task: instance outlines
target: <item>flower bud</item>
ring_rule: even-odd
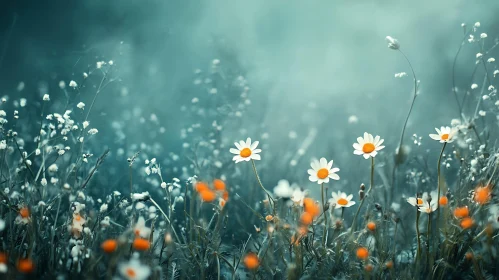
[[[390,49],[397,50],[400,48],[400,45],[398,41],[390,36],[387,36],[386,39],[387,43],[388,41],[388,46]]]

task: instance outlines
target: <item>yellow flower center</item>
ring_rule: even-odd
[[[443,134],[441,137],[442,140],[448,140],[449,138],[449,134]]]
[[[240,156],[244,158],[246,158],[250,156],[251,156],[252,152],[249,148],[245,148],[240,151]]]
[[[423,202],[422,198],[417,198],[417,205],[422,205],[423,203]]]
[[[326,179],[324,178],[328,177],[329,173],[328,169],[324,168],[320,169],[317,173],[317,177],[320,179]]]
[[[341,198],[337,200],[337,204],[344,206],[348,204],[348,202],[345,198]]]
[[[364,153],[370,153],[374,151],[375,149],[375,148],[374,144],[370,143],[366,143],[364,144],[362,149]]]
[[[131,268],[128,268],[126,271],[126,273],[129,277],[134,278],[136,276],[136,272]]]

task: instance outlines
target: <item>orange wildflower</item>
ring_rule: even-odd
[[[0,252],[0,263],[5,264],[7,263],[8,257],[6,253],[4,252]]]
[[[465,259],[469,261],[470,260],[472,260],[474,256],[472,252],[467,252],[465,255]]]
[[[304,212],[301,216],[300,218],[300,222],[305,225],[307,225],[307,226],[311,224],[313,220],[313,216],[309,213],[308,212]]]
[[[394,265],[393,261],[389,260],[391,261],[387,261],[385,264],[385,267],[388,269],[392,269]]]
[[[366,272],[372,272],[374,268],[373,265],[370,264],[366,264],[364,268]]]
[[[218,191],[224,191],[226,187],[226,186],[225,182],[219,179],[214,179],[213,182],[214,189]]]
[[[275,218],[271,215],[267,215],[265,218],[265,220],[269,222],[273,220]]]
[[[303,203],[304,207],[304,211],[315,217],[316,215],[317,217],[320,213],[320,209],[319,206],[315,203],[313,199],[309,198],[304,198]]]
[[[222,197],[225,201],[228,201],[229,197],[229,195],[228,191],[224,191]]]
[[[104,252],[108,253],[112,253],[112,252],[116,251],[118,244],[116,240],[114,239],[107,239],[109,240],[105,240],[101,245],[101,249],[102,248]]]
[[[22,218],[28,218],[30,214],[30,213],[29,209],[26,207],[24,207],[20,209],[19,213]]]
[[[33,272],[34,268],[34,264],[32,260],[28,258],[24,259],[19,259],[19,260],[17,264],[17,269],[19,272],[27,274]]]
[[[204,192],[202,191],[210,190],[209,185],[204,182],[200,182],[202,181],[198,182],[197,182],[195,186],[196,191],[199,193]]]
[[[463,229],[468,229],[474,226],[474,221],[473,219],[469,217],[465,217],[464,220],[463,218],[460,224]]]
[[[454,211],[454,216],[457,218],[464,218],[469,216],[469,212],[468,207],[464,206],[466,207],[457,207]]]
[[[149,249],[150,247],[150,242],[146,239],[140,238],[136,238],[133,242],[133,246],[136,250],[140,251],[144,251]]]
[[[440,197],[439,201],[439,205],[442,206],[446,206],[448,204],[448,200],[447,196],[443,195],[445,196]]]
[[[361,247],[357,249],[356,254],[357,258],[360,259],[364,260],[368,258],[369,254],[368,249],[364,247]]]
[[[258,256],[255,253],[251,252],[244,257],[244,263],[247,269],[254,270],[258,268],[260,263]]]
[[[492,192],[490,187],[488,186],[478,186],[475,190],[473,199],[474,199],[475,202],[482,205],[487,204],[491,199],[491,194]]]
[[[367,223],[366,227],[371,231],[375,231],[376,229],[376,224],[373,222],[371,221]]]
[[[216,198],[216,193],[213,191],[209,189],[208,189],[201,192],[200,191],[200,196],[202,200],[202,201],[207,202],[213,202]]]

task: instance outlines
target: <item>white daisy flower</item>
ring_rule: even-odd
[[[354,149],[354,154],[359,155],[363,155],[364,158],[367,159],[370,157],[374,157],[377,155],[378,151],[382,150],[385,146],[382,146],[384,139],[381,139],[379,135],[373,138],[373,135],[366,132],[365,131],[363,139],[362,137],[358,137],[357,140],[358,143],[354,143],[353,146],[355,150]]]
[[[430,197],[431,197],[432,201],[438,202],[437,193],[437,191],[432,191],[429,196],[427,192],[423,192],[422,197],[409,197],[409,198],[405,200],[410,204],[415,207],[423,207],[425,203],[427,203]]]
[[[279,180],[276,187],[275,186],[273,190],[274,194],[278,197],[285,198],[290,198],[293,194],[294,190],[292,186],[290,185],[288,181],[283,179],[284,180]]]
[[[330,207],[336,209],[344,207],[348,207],[352,206],[356,204],[353,200],[352,202],[353,195],[351,194],[347,196],[347,194],[343,192],[339,191],[336,193],[337,192],[332,192],[332,197],[333,198],[329,199]]]
[[[134,258],[129,261],[128,262],[119,264],[118,269],[121,275],[127,279],[134,280],[143,280],[147,279],[150,275],[151,271],[150,267],[141,264],[139,260]]]
[[[230,152],[236,156],[232,157],[236,164],[237,163],[242,161],[259,160],[261,159],[260,155],[257,153],[261,153],[261,149],[256,149],[259,143],[259,141],[251,142],[251,138],[247,138],[246,143],[242,140],[234,143],[237,149],[232,148],[231,147]]]
[[[304,191],[303,191],[298,188],[294,190],[292,196],[291,195],[291,200],[296,204],[301,206],[302,204],[303,206],[303,201],[308,192]]]
[[[440,129],[436,128],[434,129],[436,130],[438,134],[429,134],[430,137],[435,140],[440,141],[440,143],[444,143],[445,142],[450,143],[454,141],[454,139],[453,138],[456,132],[455,130],[447,126],[445,127],[442,126]]]
[[[134,231],[135,235],[139,236],[143,238],[149,238],[151,231],[151,229],[145,226],[145,220],[143,217],[139,217],[137,222],[134,227]]]
[[[316,160],[312,161],[311,165],[312,169],[308,169],[309,179],[312,182],[316,182],[319,184],[328,183],[330,178],[335,180],[339,180],[341,178],[335,173],[339,171],[339,168],[332,168],[333,160],[327,162],[326,158],[321,158],[320,160]]]
[[[418,208],[418,211],[425,213],[431,214],[430,213],[435,211],[438,207],[438,199],[434,199],[429,202],[428,201],[424,201],[423,205]]]

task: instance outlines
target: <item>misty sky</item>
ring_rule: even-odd
[[[462,22],[471,28],[476,21],[482,22],[479,32],[488,32],[491,46],[498,33],[499,0],[436,0],[400,1],[390,0],[334,1],[234,0],[176,1],[105,1],[99,0],[77,1],[20,1],[8,0],[2,2],[0,17],[0,83],[2,94],[13,92],[20,81],[27,83],[24,94],[37,96],[36,89],[41,81],[49,81],[51,90],[56,87],[57,81],[78,78],[87,65],[99,59],[113,59],[120,70],[120,87],[127,87],[134,104],[144,111],[158,114],[174,135],[178,135],[179,102],[185,85],[192,83],[194,68],[208,68],[212,59],[219,58],[225,63],[238,63],[251,86],[256,113],[263,103],[270,110],[265,116],[266,128],[278,143],[292,129],[305,136],[312,124],[320,129],[317,145],[331,147],[331,141],[344,141],[350,155],[351,143],[365,130],[382,135],[393,148],[397,141],[410,100],[413,82],[411,76],[400,79],[393,78],[396,72],[411,72],[401,54],[388,48],[384,38],[388,35],[397,38],[413,65],[421,83],[421,94],[418,98],[408,132],[408,138],[414,132],[426,137],[437,126],[446,125],[457,116],[456,104],[451,92],[451,63],[463,37]],[[468,89],[476,50],[468,46],[461,55],[457,70],[458,86]],[[109,93],[95,106],[100,112],[124,109],[108,105],[120,95]],[[219,49],[230,50],[232,61],[223,61]],[[349,125],[347,119],[352,115],[358,116],[359,124]],[[324,149],[312,147],[310,157],[317,156]],[[166,120],[176,120],[174,125]],[[164,142],[174,142],[171,137]]]

